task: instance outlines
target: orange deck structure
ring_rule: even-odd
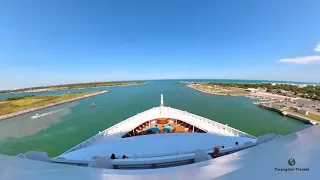
[[[189,124],[183,121],[169,118],[161,118],[157,119],[151,120],[140,125],[129,132],[123,136],[123,138],[128,137],[142,135],[154,134],[171,133],[206,133],[205,131],[195,126]],[[153,132],[149,129],[154,126],[157,126],[160,130],[156,132]],[[168,131],[164,130],[164,127],[168,125],[172,127],[172,129]]]

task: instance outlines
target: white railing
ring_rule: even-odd
[[[140,155],[135,155],[132,157],[128,157],[131,158],[149,158],[154,157],[171,156],[176,155],[189,154],[194,153],[198,150],[196,148],[195,150],[183,151],[178,151],[166,153],[148,154],[143,153]],[[256,143],[249,142],[251,143],[245,143],[244,145],[233,147],[228,147],[221,149],[220,148],[220,153],[224,153],[232,151],[239,150],[250,147],[256,145]],[[205,149],[200,149],[203,150],[207,153],[212,153],[214,149],[212,148],[209,148]]]
[[[110,127],[90,138],[79,144],[67,151],[62,154],[64,154],[83,148],[91,144],[101,137],[109,134],[111,135],[114,133],[123,133],[123,135],[135,127],[140,125],[140,124],[152,119],[156,118],[160,118],[157,112],[161,112],[160,117],[173,118],[185,121],[191,125],[207,130],[211,130],[215,133],[225,135],[230,135],[234,136],[251,138],[255,139],[257,138],[253,136],[241,131],[220,123],[191,113],[173,108],[167,107],[156,107],[137,114],[129,118]],[[187,121],[188,117],[190,117],[193,119]],[[201,122],[201,123],[193,121],[195,119]],[[175,116],[173,117],[166,117],[168,116]]]
[[[132,157],[129,158],[149,158],[154,157],[171,156],[175,155],[188,154],[194,153],[198,150],[194,149],[196,150],[182,151],[177,151],[164,153],[148,154],[143,153],[139,155],[135,155]],[[203,150],[207,152],[208,153],[213,152],[213,148],[208,148]]]
[[[203,121],[207,123],[215,126],[221,130],[226,130],[233,134],[237,136],[248,137],[248,138],[252,138],[256,139],[257,138],[253,136],[241,131],[228,126],[212,120],[196,115],[185,111],[177,110],[179,109],[170,108],[171,110],[181,112],[179,113],[187,114],[189,116],[194,116],[201,121]]]
[[[172,160],[177,156],[182,155],[187,156],[191,156],[193,157],[197,150],[191,150],[187,151],[178,151],[167,153],[148,154],[144,154],[138,155],[134,154],[133,156],[129,156],[130,159],[134,161],[131,161],[132,164],[135,164],[134,160],[137,159],[142,160],[147,162],[145,163],[151,163],[147,161],[152,161],[156,160],[153,158],[162,158],[166,156],[171,156]],[[235,147],[227,147],[219,150],[221,154],[228,153],[236,152],[242,150],[256,145],[256,143],[251,143],[253,142],[249,143],[245,143],[244,145]],[[92,162],[94,160],[81,160],[57,159],[53,159],[52,162],[69,163],[86,163],[88,164]],[[213,152],[213,148],[209,148],[205,149],[200,149],[203,150],[207,153],[211,153]],[[120,158],[122,157],[117,157]]]
[[[142,114],[144,114],[154,109],[155,108],[153,108],[146,111],[136,114],[136,115],[129,118],[110,127],[101,132],[100,132],[92,137],[75,146],[67,151],[62,154],[64,154],[80,149],[81,149],[85,146],[83,145],[89,145],[93,143],[91,142],[96,142],[96,138],[97,140],[99,137],[107,135],[108,133],[109,132],[115,129],[116,129],[124,124],[128,124],[129,122],[134,121],[136,117],[138,117]]]

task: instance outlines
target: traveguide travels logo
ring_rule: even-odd
[[[291,158],[288,160],[288,164],[291,166],[294,166],[296,162],[295,163],[295,159]]]
[[[309,171],[309,168],[301,168],[295,167],[297,168],[275,168],[275,171],[284,172],[299,171]],[[294,158],[290,158],[288,161],[288,164],[291,166],[295,166],[296,164],[296,160]]]

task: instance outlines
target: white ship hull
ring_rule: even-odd
[[[34,180],[51,179],[88,179],[160,179],[212,179],[217,178],[238,179],[318,179],[319,171],[316,171],[320,157],[320,150],[318,141],[319,137],[319,126],[314,126],[286,136],[278,136],[272,134],[256,137],[219,123],[184,111],[164,106],[163,98],[160,106],[140,113],[101,132],[67,151],[56,158],[49,158],[45,152],[30,152],[18,154],[19,158],[0,155],[0,161],[5,163],[0,168],[8,179],[30,179]],[[163,122],[170,117],[169,123],[176,128],[183,126],[190,126],[189,131],[165,133],[160,131],[155,134],[140,135],[140,133],[136,134],[131,130],[147,129],[157,123]],[[276,172],[275,168],[286,168],[290,167],[287,162],[289,158],[295,158],[299,168],[310,169],[310,172],[290,173]],[[219,157],[215,157],[211,154],[213,146],[218,147],[221,153]],[[110,153],[116,153],[116,159],[110,159]],[[120,155],[125,155],[127,159],[122,159]],[[179,129],[183,131],[184,127]]]
[[[174,161],[176,158],[186,160],[194,158],[194,154],[199,150],[203,151],[209,160],[214,147],[220,147],[220,152],[229,152],[253,146],[257,143],[257,138],[253,136],[228,126],[197,115],[184,111],[169,107],[164,106],[163,96],[160,102],[160,107],[156,107],[140,113],[121,122],[101,132],[72,148],[54,159],[59,160],[63,159],[76,162],[79,161],[88,165],[94,161],[93,158],[108,156],[115,154],[116,158],[120,158],[124,155],[127,157],[126,162],[130,161],[131,165],[138,164],[142,161],[149,162],[157,162],[161,159],[166,159],[166,161]],[[170,125],[180,129],[183,132],[159,133],[148,135],[139,135],[143,129],[150,129],[159,119],[167,121]],[[183,128],[178,127],[182,124]],[[186,129],[185,133],[182,129]]]

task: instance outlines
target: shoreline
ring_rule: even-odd
[[[10,92],[0,92],[0,94],[4,94],[17,93],[29,93],[46,92],[52,91],[69,90],[78,90],[90,88],[99,88],[106,87],[121,86],[125,86],[140,85],[147,84],[147,82],[143,82],[145,83],[133,83],[129,84],[131,83],[120,85],[107,85],[103,86],[89,87],[72,88],[70,89],[66,87],[50,88],[39,89],[33,90],[18,91]]]
[[[272,111],[276,112],[280,115],[285,116],[287,116],[294,119],[302,122],[308,124],[315,125],[320,123],[318,120],[312,119],[308,117],[305,117],[296,113],[291,113],[293,112],[288,111],[285,109],[280,109],[270,106],[266,105],[261,103],[262,104],[257,104],[258,107]]]
[[[127,86],[142,85],[147,83],[136,83],[138,84],[133,84],[117,85],[109,85],[103,86],[91,87],[75,88],[70,89],[66,88],[52,89],[43,90],[29,91],[31,90],[24,91],[14,92],[17,93],[23,93],[42,92],[54,91],[67,90],[78,90],[90,88],[101,88],[106,87],[121,86]]]
[[[192,89],[203,93],[212,95],[225,96],[245,96],[249,94],[230,94],[230,95],[222,93],[214,92],[200,89],[195,87],[191,84],[187,83],[186,87],[187,85],[187,87]]]
[[[61,101],[62,102],[53,103],[41,106],[28,109],[19,111],[17,112],[4,115],[0,116],[0,120],[4,120],[7,119],[21,115],[25,114],[39,110],[55,106],[67,103],[81,99],[82,99],[98,95],[103,94],[109,92],[107,91],[101,91],[96,93],[88,94],[83,96],[70,99]]]
[[[120,86],[129,86],[142,85],[147,84],[146,81],[145,83],[133,84],[120,85],[106,86],[99,86],[102,87],[107,87]],[[97,86],[97,88],[98,88],[98,87]]]
[[[230,95],[214,92],[211,91],[198,88],[194,85],[192,84],[188,84],[187,82],[187,87],[200,92],[207,94],[223,96],[250,96],[259,96],[262,98],[273,98],[282,100],[282,101],[288,98],[293,99],[291,100],[304,99],[302,98],[293,98],[286,96],[274,94],[267,92],[259,92],[251,93],[243,95],[239,94],[234,95]],[[309,124],[315,125],[320,123],[318,120],[310,119],[312,118],[307,118],[297,114],[289,112],[289,111],[278,109],[271,106],[266,105],[262,103],[257,103],[258,107],[266,109],[272,111],[278,112],[279,114],[287,116],[302,122]]]

